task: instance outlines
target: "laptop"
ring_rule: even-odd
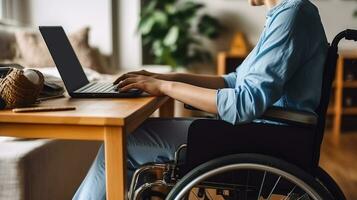
[[[134,89],[127,92],[120,92],[116,90],[116,86],[111,82],[89,82],[77,57],[65,33],[64,29],[60,26],[40,26],[39,29],[44,40],[47,46],[68,92],[71,97],[80,98],[89,98],[106,97],[110,98],[115,97],[133,97],[137,96],[141,94],[141,90]]]

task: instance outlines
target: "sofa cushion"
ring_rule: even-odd
[[[96,142],[56,140],[42,139],[27,140],[17,139],[11,139],[7,138],[0,142],[0,199],[25,200],[71,199],[88,170],[98,150],[100,143]]]
[[[16,56],[16,40],[14,34],[5,29],[4,27],[0,26],[0,60],[7,60],[14,59]]]
[[[29,141],[25,143],[20,141],[19,142],[8,140],[1,142],[0,148],[0,186],[1,184],[0,193],[0,199],[24,199],[25,193],[25,178],[24,176],[22,158],[24,158],[28,152],[31,152],[31,150],[36,149],[48,142],[48,140],[35,140]]]
[[[22,64],[28,67],[51,67],[55,65],[44,41],[42,37],[38,31],[31,31],[26,30],[22,31],[17,31],[15,34],[16,39],[22,61],[21,64]],[[97,50],[90,47],[89,42],[89,27],[85,27],[75,32],[69,34],[68,37],[73,48],[82,66],[90,68],[95,70],[102,73],[105,69],[101,62],[100,57]]]

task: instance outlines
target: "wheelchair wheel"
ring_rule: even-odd
[[[237,154],[216,159],[205,163],[197,167],[184,176],[173,188],[168,195],[166,199],[170,200],[193,199],[201,199],[205,200],[214,199],[225,199],[248,200],[253,199],[257,200],[266,199],[299,200],[332,200],[330,193],[316,180],[312,176],[295,166],[279,159],[267,156],[256,154]]]
[[[335,200],[346,200],[346,198],[343,192],[340,187],[339,187],[335,181],[325,170],[320,167],[319,166],[316,172],[316,176],[321,183],[323,184],[325,188],[327,188]]]

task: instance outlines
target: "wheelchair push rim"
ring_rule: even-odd
[[[257,189],[259,190],[258,195],[251,199],[270,199],[273,195],[278,186],[280,181],[287,181],[293,185],[282,199],[287,200],[293,199],[298,200],[312,199],[315,200],[332,200],[329,192],[310,175],[293,165],[281,160],[267,156],[255,154],[239,154],[228,156],[210,161],[201,165],[194,169],[180,180],[167,196],[166,200],[179,200],[187,198],[189,194],[193,191],[193,188],[200,188],[204,186],[204,181],[217,175],[227,172],[245,170],[253,170],[264,174]],[[262,191],[264,188],[265,178],[270,175],[273,175],[277,177],[273,184],[268,186],[271,189],[266,198],[263,197]],[[294,198],[292,197],[296,190],[300,191],[299,197]],[[194,196],[198,196],[193,192]]]

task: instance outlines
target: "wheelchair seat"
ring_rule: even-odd
[[[270,199],[273,194],[283,195],[282,199],[313,199],[342,200],[346,199],[340,188],[328,174],[319,167],[320,148],[323,137],[328,104],[333,80],[335,76],[339,41],[344,38],[348,40],[357,40],[357,30],[345,30],[336,36],[330,46],[324,68],[320,102],[318,108],[313,113],[276,107],[269,108],[260,119],[273,121],[277,123],[251,123],[235,125],[216,119],[197,119],[189,127],[184,163],[179,163],[177,158],[171,163],[155,166],[161,173],[159,177],[160,181],[153,182],[153,186],[165,186],[167,194],[161,195],[169,199],[190,199],[190,195],[184,192],[195,191],[193,196],[203,199],[209,199],[206,191],[215,190],[215,194],[227,199]],[[151,167],[145,166],[134,174],[129,194],[129,199],[140,199],[139,194],[150,187],[148,185],[137,188],[137,182],[141,173]]]
[[[313,163],[315,150],[314,139],[315,127],[309,126],[300,126],[285,124],[255,123],[236,125],[235,126],[221,120],[203,119],[197,119],[190,125],[188,137],[186,159],[186,169],[185,173],[203,163],[218,157],[239,153],[251,153],[267,155],[281,159],[294,164],[311,173],[314,167]]]

